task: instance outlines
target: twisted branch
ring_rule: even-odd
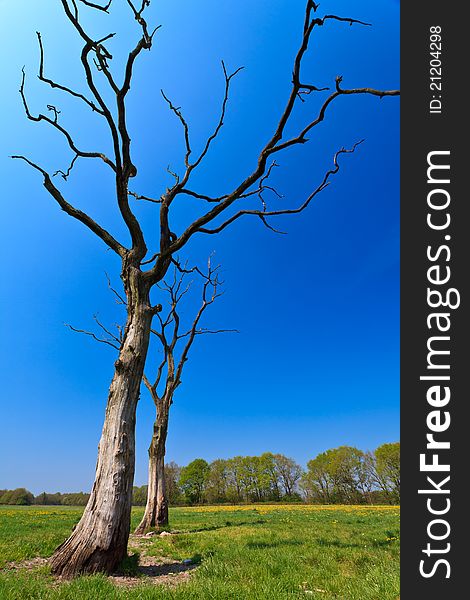
[[[169,258],[181,249],[195,233],[216,233],[222,230],[244,214],[255,214],[266,227],[275,230],[267,221],[266,217],[287,214],[295,214],[301,212],[328,183],[328,178],[337,171],[329,172],[325,175],[326,179],[299,208],[268,211],[261,192],[269,188],[264,184],[266,174],[269,170],[268,163],[271,156],[296,144],[303,144],[308,141],[307,134],[323,121],[328,107],[339,97],[344,95],[365,94],[373,95],[380,98],[399,95],[399,90],[377,90],[373,88],[359,88],[343,89],[341,85],[342,77],[336,77],[335,89],[322,104],[316,118],[311,121],[295,136],[283,141],[287,124],[291,119],[296,101],[307,93],[323,91],[327,89],[303,82],[301,76],[301,68],[314,28],[323,26],[328,21],[346,22],[351,26],[355,24],[365,26],[370,24],[355,19],[329,15],[319,18],[315,16],[318,6],[315,2],[308,0],[306,7],[302,40],[294,60],[291,91],[284,109],[272,136],[259,153],[256,167],[232,192],[218,197],[213,197],[195,192],[186,186],[192,168],[198,161],[187,167],[185,176],[167,193],[167,207],[178,194],[188,195],[215,204],[213,208],[195,220],[173,241],[167,235],[165,244],[161,244],[161,250],[156,257],[154,265],[145,275],[152,282],[158,279],[168,263]],[[211,228],[206,227],[239,200],[247,198],[254,195],[259,195],[264,210],[243,210],[226,220],[221,225]],[[223,67],[226,78],[226,91],[220,123],[223,123],[230,79]],[[169,232],[168,216],[162,205],[161,218],[165,231]],[[210,137],[199,159],[204,157],[204,153],[215,136]],[[335,160],[342,153],[347,151],[342,150],[336,155]],[[221,131],[219,126],[215,132]]]
[[[102,227],[88,215],[67,202],[59,190],[53,183],[48,173],[42,168],[24,156],[19,155],[15,155],[10,158],[23,161],[42,174],[44,178],[43,184],[45,188],[56,201],[65,213],[81,222],[85,225],[102,240],[114,251],[120,256],[124,258],[128,250],[121,244],[107,231]]]
[[[99,158],[108,165],[116,172],[116,166],[105,154],[98,152],[86,152],[78,149],[70,133],[58,123],[58,117],[60,113],[54,105],[48,105],[48,109],[54,113],[54,117],[53,119],[41,113],[37,116],[32,115],[30,111],[25,92],[25,82],[26,74],[23,66],[22,73],[22,78],[19,91],[27,118],[32,121],[36,122],[45,121],[61,133],[65,138],[69,146],[74,153],[80,157],[85,158]]]
[[[257,210],[241,210],[239,211],[219,226],[213,229],[200,228],[198,231],[202,233],[211,234],[218,233],[224,229],[242,216],[247,215],[254,215],[259,217],[264,225],[277,233],[285,233],[276,230],[266,221],[266,217],[271,216],[277,216],[287,214],[297,214],[305,210],[314,198],[326,188],[330,185],[329,178],[339,172],[339,167],[338,157],[343,154],[353,153],[356,149],[364,140],[361,140],[353,145],[350,150],[343,148],[336,152],[333,158],[334,167],[326,172],[321,182],[317,187],[299,207],[291,209],[284,209],[267,211],[265,206],[263,211]]]

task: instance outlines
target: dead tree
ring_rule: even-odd
[[[42,38],[38,33],[40,60],[38,78],[47,85],[82,102],[106,122],[112,144],[111,157],[100,151],[83,150],[70,131],[60,124],[60,111],[52,104],[48,104],[49,114],[34,114],[27,100],[24,72],[20,92],[26,115],[32,121],[46,123],[64,138],[72,153],[69,169],[60,173],[66,181],[80,159],[98,159],[115,174],[115,201],[130,238],[129,244],[120,241],[89,215],[71,204],[55,179],[41,166],[30,158],[19,155],[12,157],[25,162],[42,176],[44,187],[64,212],[82,223],[114,251],[121,261],[121,275],[127,307],[127,319],[110,389],[98,455],[95,479],[90,498],[80,521],[70,536],[56,551],[51,560],[52,572],[66,577],[85,572],[112,572],[126,555],[130,524],[131,497],[135,463],[135,414],[153,320],[161,307],[150,302],[150,290],[165,277],[174,256],[197,234],[217,234],[243,216],[254,216],[272,230],[271,217],[302,212],[328,184],[339,168],[337,160],[343,149],[336,154],[333,165],[310,195],[295,205],[270,211],[262,195],[270,189],[267,182],[276,156],[283,151],[307,141],[307,137],[324,119],[330,107],[339,97],[366,94],[379,97],[399,95],[397,90],[382,91],[368,87],[343,88],[341,76],[337,78],[313,117],[301,130],[291,136],[285,134],[297,101],[314,92],[323,93],[318,87],[303,80],[301,69],[313,31],[333,22],[351,25],[368,25],[354,19],[331,15],[317,16],[318,5],[311,0],[307,0],[300,45],[293,62],[291,89],[272,136],[260,151],[252,170],[234,189],[216,198],[192,189],[191,176],[204,160],[223,127],[232,80],[240,70],[229,73],[223,65],[225,87],[219,121],[199,153],[193,151],[189,126],[182,112],[164,95],[169,108],[179,120],[183,129],[185,143],[184,170],[162,194],[152,198],[130,193],[129,183],[138,171],[132,159],[131,142],[126,109],[135,63],[144,50],[150,50],[158,28],[150,29],[144,16],[151,0],[125,0],[139,29],[139,40],[130,51],[120,81],[111,69],[112,55],[109,49],[114,33],[104,34],[97,40],[86,31],[80,18],[80,9],[109,12],[112,0],[105,4],[83,0],[60,0],[67,19],[83,43],[80,59],[89,93],[83,94],[45,75],[45,55]],[[149,253],[143,230],[130,205],[136,197],[155,202],[159,215],[159,246]],[[172,205],[188,196],[201,200],[202,215],[177,234],[172,221]],[[261,197],[262,206],[253,209],[248,201]]]
[[[149,457],[147,502],[143,517],[136,530],[136,534],[143,534],[151,528],[165,526],[169,524],[168,497],[165,482],[164,462],[166,451],[166,445],[170,408],[173,402],[175,392],[182,382],[182,374],[191,348],[197,336],[237,331],[233,329],[209,329],[201,326],[201,320],[206,310],[221,295],[220,288],[222,284],[219,278],[219,266],[213,268],[209,259],[206,273],[195,267],[188,269],[175,260],[174,274],[171,282],[163,281],[161,287],[169,298],[169,308],[166,318],[158,314],[158,326],[152,327],[152,332],[158,339],[162,348],[163,356],[152,383],[144,373],[143,380],[154,402],[156,409],[156,416],[151,443],[148,451]],[[191,273],[202,278],[201,303],[190,327],[182,331],[181,302],[190,290],[193,281],[185,285],[185,276]]]

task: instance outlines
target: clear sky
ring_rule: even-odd
[[[276,235],[248,217],[217,236],[195,237],[184,256],[200,264],[212,250],[223,269],[226,293],[207,315],[205,326],[239,329],[241,333],[198,338],[172,408],[167,458],[184,465],[195,457],[210,459],[270,451],[284,453],[304,464],[322,450],[344,444],[372,449],[399,436],[399,98],[340,97],[306,145],[283,153],[272,180],[288,205],[297,205],[317,186],[337,149],[366,138],[355,154],[344,157],[334,183],[300,216],[281,217],[275,224],[289,235]],[[22,65],[26,66],[28,94],[32,113],[44,112],[48,103],[61,109],[60,121],[73,132],[81,148],[109,150],[109,141],[99,116],[37,81],[38,52],[35,30],[42,32],[46,54],[46,75],[85,91],[79,60],[80,45],[57,0],[0,2],[1,71],[2,75],[0,162],[2,189],[1,366],[0,488],[28,487],[31,491],[87,491],[92,483],[108,388],[112,375],[115,351],[68,330],[63,322],[91,329],[93,313],[110,325],[122,316],[106,286],[105,271],[118,283],[119,261],[86,228],[60,211],[41,185],[41,177],[23,164],[8,159],[8,154],[26,154],[52,172],[67,167],[72,156],[57,131],[25,120],[18,92]],[[183,151],[182,131],[162,100],[160,88],[185,112],[197,149],[214,127],[224,87],[219,59],[224,59],[229,69],[246,66],[234,83],[224,130],[195,179],[194,189],[209,194],[227,192],[251,171],[260,149],[274,130],[289,92],[292,64],[302,31],[305,0],[178,1],[154,0],[148,14],[149,23],[161,24],[152,52],[140,56],[129,100],[129,120],[139,174],[133,186],[139,193],[158,196],[169,182],[166,166],[181,171]],[[336,74],[344,75],[344,87],[399,88],[399,3],[391,0],[324,0],[318,13],[347,16],[373,23],[371,28],[332,22],[315,32],[305,64],[304,80],[320,86],[333,86]],[[83,208],[127,242],[112,200],[112,176],[101,162],[81,160],[62,189],[69,200]],[[119,34],[110,45],[116,70],[139,33],[125,0],[115,0],[112,17],[81,10],[96,37],[115,31]],[[147,454],[154,414],[153,403],[144,388],[138,410],[136,485],[146,483]],[[311,96],[296,111],[291,133],[315,115],[323,95]],[[173,226],[177,232],[199,211],[196,200],[180,200]],[[135,207],[151,240],[157,217],[152,204]]]

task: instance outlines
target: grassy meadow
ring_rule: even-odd
[[[320,600],[397,600],[399,596],[399,511],[398,507],[382,506],[251,505],[247,506],[210,506],[170,509],[171,535],[142,538],[131,537],[129,551],[134,556],[122,567],[132,583],[121,585],[101,575],[81,577],[67,582],[57,581],[50,575],[47,564],[31,561],[36,557],[48,557],[69,534],[73,525],[78,522],[83,509],[71,507],[12,507],[0,506],[0,600],[7,600],[230,600],[276,600],[310,598]],[[138,554],[143,564],[178,563],[191,558],[193,568],[184,579],[178,579],[178,575],[165,577],[138,575],[135,567]],[[137,526],[143,509],[134,508],[131,527]]]

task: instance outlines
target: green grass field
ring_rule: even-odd
[[[228,506],[191,508],[175,508],[171,510],[171,529],[176,532],[170,536],[157,536],[141,541],[131,538],[130,553],[137,552],[157,564],[163,560],[177,562],[190,558],[197,566],[183,582],[176,585],[158,583],[158,577],[141,577],[133,587],[118,586],[103,576],[81,577],[69,582],[58,582],[50,575],[47,565],[20,566],[21,562],[37,557],[48,557],[57,545],[66,538],[74,524],[79,520],[82,509],[63,507],[0,507],[0,600],[108,600],[150,600],[154,599],[179,600],[273,600],[307,598],[327,600],[397,600],[399,596],[399,509],[395,507],[325,507],[301,505],[258,505],[237,507]],[[136,527],[143,509],[134,509],[132,526]],[[135,561],[130,560],[126,568],[131,570]]]

